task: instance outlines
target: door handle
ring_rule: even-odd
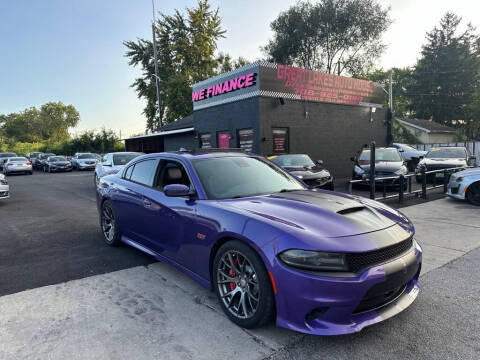
[[[150,200],[146,199],[144,199],[143,202],[144,207],[146,208],[150,208],[152,204]]]

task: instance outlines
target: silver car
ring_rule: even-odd
[[[9,185],[7,180],[3,174],[0,174],[0,200],[9,198],[10,196],[9,189]]]
[[[6,160],[11,157],[16,157],[17,155],[16,153],[10,152],[0,152],[0,170],[4,169],[3,168],[3,165]]]
[[[77,170],[94,170],[98,161],[95,155],[91,153],[78,153],[71,159],[73,168]]]
[[[4,162],[3,167],[3,173],[4,175],[8,175],[14,173],[26,173],[31,175],[33,174],[32,163],[27,158],[23,157],[10,157]]]
[[[98,162],[95,169],[94,180],[96,184],[100,178],[106,175],[114,174],[118,172],[129,162],[135,158],[144,154],[137,152],[118,152],[114,153],[109,153],[105,154],[101,162]]]
[[[468,169],[452,174],[448,184],[447,195],[451,197],[464,200],[468,200],[472,205],[480,206],[480,167],[478,168]]]

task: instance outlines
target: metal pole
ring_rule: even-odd
[[[387,140],[388,146],[391,146],[393,141],[393,106],[392,85],[392,71],[390,71],[389,76],[389,89],[388,94],[389,98],[388,100],[387,121]]]
[[[375,157],[376,159],[375,150],[376,145],[375,141],[371,141],[370,154],[370,182],[369,180],[370,186],[370,199],[375,199]]]
[[[152,0],[152,30],[153,46],[154,60],[155,78],[156,90],[158,106],[158,111],[159,123],[160,127],[162,127],[161,108],[160,94],[159,85],[158,78],[159,80],[158,73],[158,69],[157,48],[156,44],[155,27],[155,17],[154,0]]]
[[[404,175],[400,175],[399,182],[399,188],[400,186],[399,195],[399,203],[403,203],[404,199],[404,194],[405,180]]]

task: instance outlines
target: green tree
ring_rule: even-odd
[[[157,46],[160,86],[160,98],[161,108],[158,109],[156,94],[154,71],[153,46],[151,41],[143,39],[136,41],[125,41],[124,45],[128,48],[126,55],[129,59],[129,65],[142,67],[142,76],[136,79],[132,86],[137,92],[138,97],[145,99],[147,103],[143,112],[147,118],[147,130],[152,131],[158,128],[162,119],[163,124],[171,122],[188,115],[192,112],[191,92],[193,84],[215,75],[222,69],[222,65],[235,67],[230,58],[228,63],[215,55],[217,48],[217,41],[224,36],[225,31],[221,27],[221,19],[217,9],[212,10],[208,0],[199,0],[196,7],[186,9],[186,13],[181,13],[178,9],[171,15],[161,14],[155,25],[155,37]]]
[[[271,24],[274,36],[263,49],[269,60],[274,62],[294,65],[304,68],[339,74],[346,73],[353,76],[368,72],[372,69],[375,62],[384,50],[386,46],[381,42],[381,37],[390,24],[389,9],[385,9],[375,0],[321,0],[316,3],[301,1],[286,11],[281,13]]]
[[[479,60],[478,55],[478,38],[474,33],[472,25],[468,24],[465,30],[460,31],[459,26],[462,19],[453,13],[446,13],[440,22],[440,27],[436,27],[426,35],[427,42],[422,48],[421,57],[414,69],[413,76],[414,81],[408,93],[411,99],[411,107],[413,112],[417,117],[432,120],[445,125],[459,127],[464,126],[468,106],[472,101],[475,90],[478,85]]]
[[[2,136],[8,141],[13,142],[61,141],[70,138],[68,129],[74,127],[78,124],[80,117],[78,112],[73,105],[65,105],[60,102],[50,102],[43,105],[38,109],[34,107],[30,108],[18,113],[13,113],[6,115],[0,115],[0,119]]]
[[[409,89],[412,87],[413,81],[412,73],[414,69],[406,67],[407,68],[393,68],[389,70],[376,70],[370,73],[360,76],[360,78],[373,81],[381,84],[386,91],[388,91],[389,83],[389,75],[392,71],[392,86],[393,108],[394,116],[401,117],[410,116],[411,100],[408,94]],[[388,99],[385,97],[384,107],[388,107]]]

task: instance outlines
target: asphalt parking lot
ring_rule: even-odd
[[[78,172],[49,174],[36,171],[33,176],[25,175],[13,175],[8,177],[11,193],[10,199],[0,201],[0,289],[0,296],[20,291],[140,265],[146,265],[156,260],[130,247],[110,248],[104,244],[99,229],[93,181],[93,172]]]
[[[128,246],[110,248],[103,244],[98,224],[92,172],[46,174],[37,172],[32,176],[9,176],[12,198],[0,203],[0,344],[0,359],[32,358],[73,359],[99,358],[108,359],[223,359],[230,356],[240,359],[311,359],[320,358],[343,359],[359,358],[382,359],[478,359],[480,352],[480,273],[476,271],[480,258],[480,210],[460,201],[444,199],[401,209],[415,223],[419,240],[424,248],[424,261],[421,280],[424,290],[414,304],[406,311],[387,321],[365,329],[358,334],[334,337],[306,336],[271,326],[255,330],[242,329],[231,323],[223,314],[214,296],[178,271]]]

